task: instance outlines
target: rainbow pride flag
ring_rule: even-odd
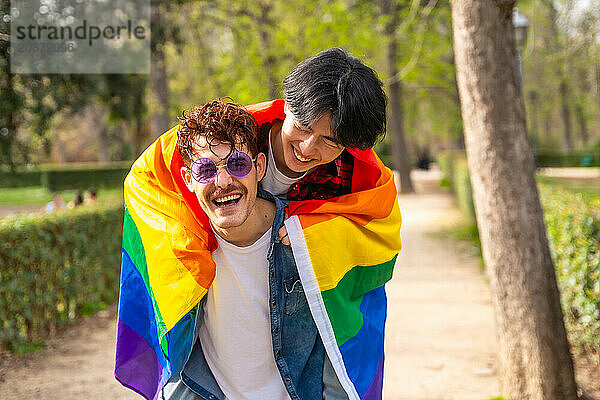
[[[156,399],[160,390],[171,376],[171,363],[173,355],[165,336],[195,307],[207,292],[215,276],[215,265],[210,254],[217,246],[206,216],[202,211],[195,196],[187,190],[179,172],[184,163],[176,148],[177,126],[164,134],[147,149],[134,164],[124,183],[125,216],[124,220],[115,370],[115,377],[124,385],[143,395],[146,399]]]
[[[193,318],[187,317],[207,292],[215,276],[215,265],[210,254],[216,247],[216,241],[194,194],[187,189],[179,172],[184,163],[176,149],[177,127],[173,127],[150,146],[134,164],[124,183],[125,211],[115,370],[115,377],[123,384],[149,399],[157,399],[161,389],[186,358],[192,338]],[[286,222],[298,268],[311,310],[326,349],[341,383],[351,399],[378,399],[382,397],[383,373],[383,343],[386,312],[386,298],[383,284],[391,278],[396,257],[401,248],[400,235],[401,220],[392,173],[371,150],[352,152],[355,159],[352,193],[330,200],[313,200],[289,203],[288,212],[291,217]],[[174,331],[189,333],[185,340],[175,342]]]
[[[397,196],[393,175],[371,151],[356,154],[354,170],[363,172],[363,183],[376,178],[374,186],[328,201],[292,202],[288,210],[292,217],[285,222],[299,273],[310,308],[326,350],[339,379],[350,399],[382,399],[384,355],[384,333],[387,305],[384,284],[391,278],[397,255],[401,247],[400,234],[401,217],[397,202]]]

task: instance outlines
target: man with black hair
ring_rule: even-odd
[[[369,149],[385,135],[387,99],[380,80],[374,70],[340,48],[329,48],[301,62],[283,81],[284,100],[276,100],[246,107],[257,118],[264,151],[268,156],[270,165],[262,182],[263,188],[278,196],[293,200],[336,197],[351,192],[351,178],[354,158],[351,151]]]

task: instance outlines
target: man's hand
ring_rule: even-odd
[[[278,232],[280,241],[285,245],[290,245],[290,241],[286,227],[283,225],[279,230]],[[289,218],[288,217],[287,211],[285,214],[285,219]]]
[[[290,240],[285,225],[279,229],[279,237],[281,241],[284,245],[290,245]]]

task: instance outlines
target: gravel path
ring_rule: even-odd
[[[397,263],[393,279],[387,286],[389,309],[386,337],[386,353],[385,398],[404,400],[482,400],[491,398],[499,395],[499,385],[496,370],[496,346],[493,315],[488,286],[478,258],[473,255],[473,249],[463,243],[433,237],[431,233],[437,232],[454,224],[460,216],[454,207],[451,195],[436,193],[401,196],[399,200],[403,216],[403,249]]]
[[[72,400],[140,400],[144,398],[123,387],[113,378],[115,338],[116,331],[115,308],[99,312],[94,316],[85,319],[55,339],[48,342],[48,346],[44,351],[16,360],[9,360],[0,371],[0,399],[5,400]]]
[[[404,245],[393,279],[387,286],[389,302],[386,349],[385,398],[403,400],[471,400],[483,400],[499,395],[496,371],[494,324],[488,290],[484,275],[477,259],[467,245],[433,237],[427,232],[435,232],[454,222],[458,216],[449,194],[432,191],[435,174],[417,176],[419,194],[399,197],[404,219],[402,235]],[[0,372],[0,399],[34,399],[101,399],[130,400],[142,398],[115,382],[112,374],[114,355],[115,321],[113,308],[85,320],[49,344],[48,349],[34,355],[6,362]]]
[[[27,213],[42,213],[44,209],[44,205],[0,205],[0,218],[5,217],[11,215]]]

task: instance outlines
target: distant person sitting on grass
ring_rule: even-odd
[[[48,213],[52,213],[59,210],[64,209],[66,209],[66,205],[59,193],[54,193],[53,196],[53,200],[46,204],[45,208],[45,212]]]
[[[67,207],[70,209],[76,208],[84,203],[84,200],[82,191],[78,190],[76,194],[74,199],[67,204]]]
[[[85,205],[92,205],[96,203],[97,201],[97,191],[95,188],[91,188],[90,190],[85,193],[85,197],[84,201]]]

